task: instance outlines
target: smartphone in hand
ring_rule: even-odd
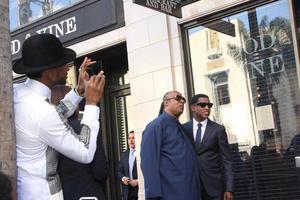
[[[96,197],[82,197],[78,200],[98,200],[98,198]]]
[[[96,75],[101,71],[103,71],[103,69],[102,60],[96,60],[96,62],[88,67],[87,70],[87,71],[89,75],[89,76]]]

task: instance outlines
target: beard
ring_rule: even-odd
[[[63,78],[62,78],[58,80],[57,81],[57,85],[65,85],[67,82],[67,77]]]

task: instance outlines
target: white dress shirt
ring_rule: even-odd
[[[14,85],[14,103],[16,136],[17,168],[18,200],[44,200],[63,199],[59,177],[56,172],[58,153],[59,152],[70,158],[79,162],[88,163],[92,161],[96,148],[96,142],[99,129],[99,109],[97,106],[87,105],[86,104],[82,121],[82,128],[79,137],[67,123],[67,118],[74,112],[82,98],[76,94],[73,90],[69,92],[57,107],[47,102],[51,95],[50,89],[45,85],[40,82],[30,79],[23,83]]]
[[[200,141],[202,142],[203,137],[205,133],[206,128],[208,120],[207,119],[203,120],[202,122],[200,122],[202,126],[201,127],[201,139]],[[199,123],[194,117],[193,120],[193,131],[194,141],[196,141],[196,135],[198,128],[198,123]]]

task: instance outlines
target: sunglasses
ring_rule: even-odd
[[[165,100],[169,100],[173,99],[179,102],[182,101],[185,103],[186,103],[186,99],[182,96],[181,95],[177,95],[174,97],[165,99]]]
[[[201,102],[194,104],[201,107],[202,108],[206,108],[204,107],[208,106],[208,108],[212,108],[213,104],[214,103],[210,103]]]

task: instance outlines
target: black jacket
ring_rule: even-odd
[[[120,163],[119,161],[118,174],[118,178],[121,183],[122,183],[122,179],[125,175],[125,177],[129,177],[129,159],[130,149],[127,149],[126,151],[122,153]],[[138,187],[133,187],[122,184],[123,196],[123,200],[127,200],[128,198],[128,196],[134,197],[138,197]],[[137,179],[138,178],[137,173],[136,160],[135,158],[133,169],[133,174],[132,172],[133,179]],[[130,195],[129,193],[130,191]]]
[[[96,197],[100,200],[106,200],[105,188],[106,180],[109,174],[109,169],[105,154],[104,149],[102,142],[102,136],[99,132],[97,140],[97,148],[93,160],[90,164],[85,164],[79,163],[68,158],[62,155],[60,155],[59,159],[58,170],[60,177],[63,191],[64,199],[67,200],[78,200],[82,197]],[[69,123],[76,133],[80,133],[80,122],[75,119],[69,119]]]

